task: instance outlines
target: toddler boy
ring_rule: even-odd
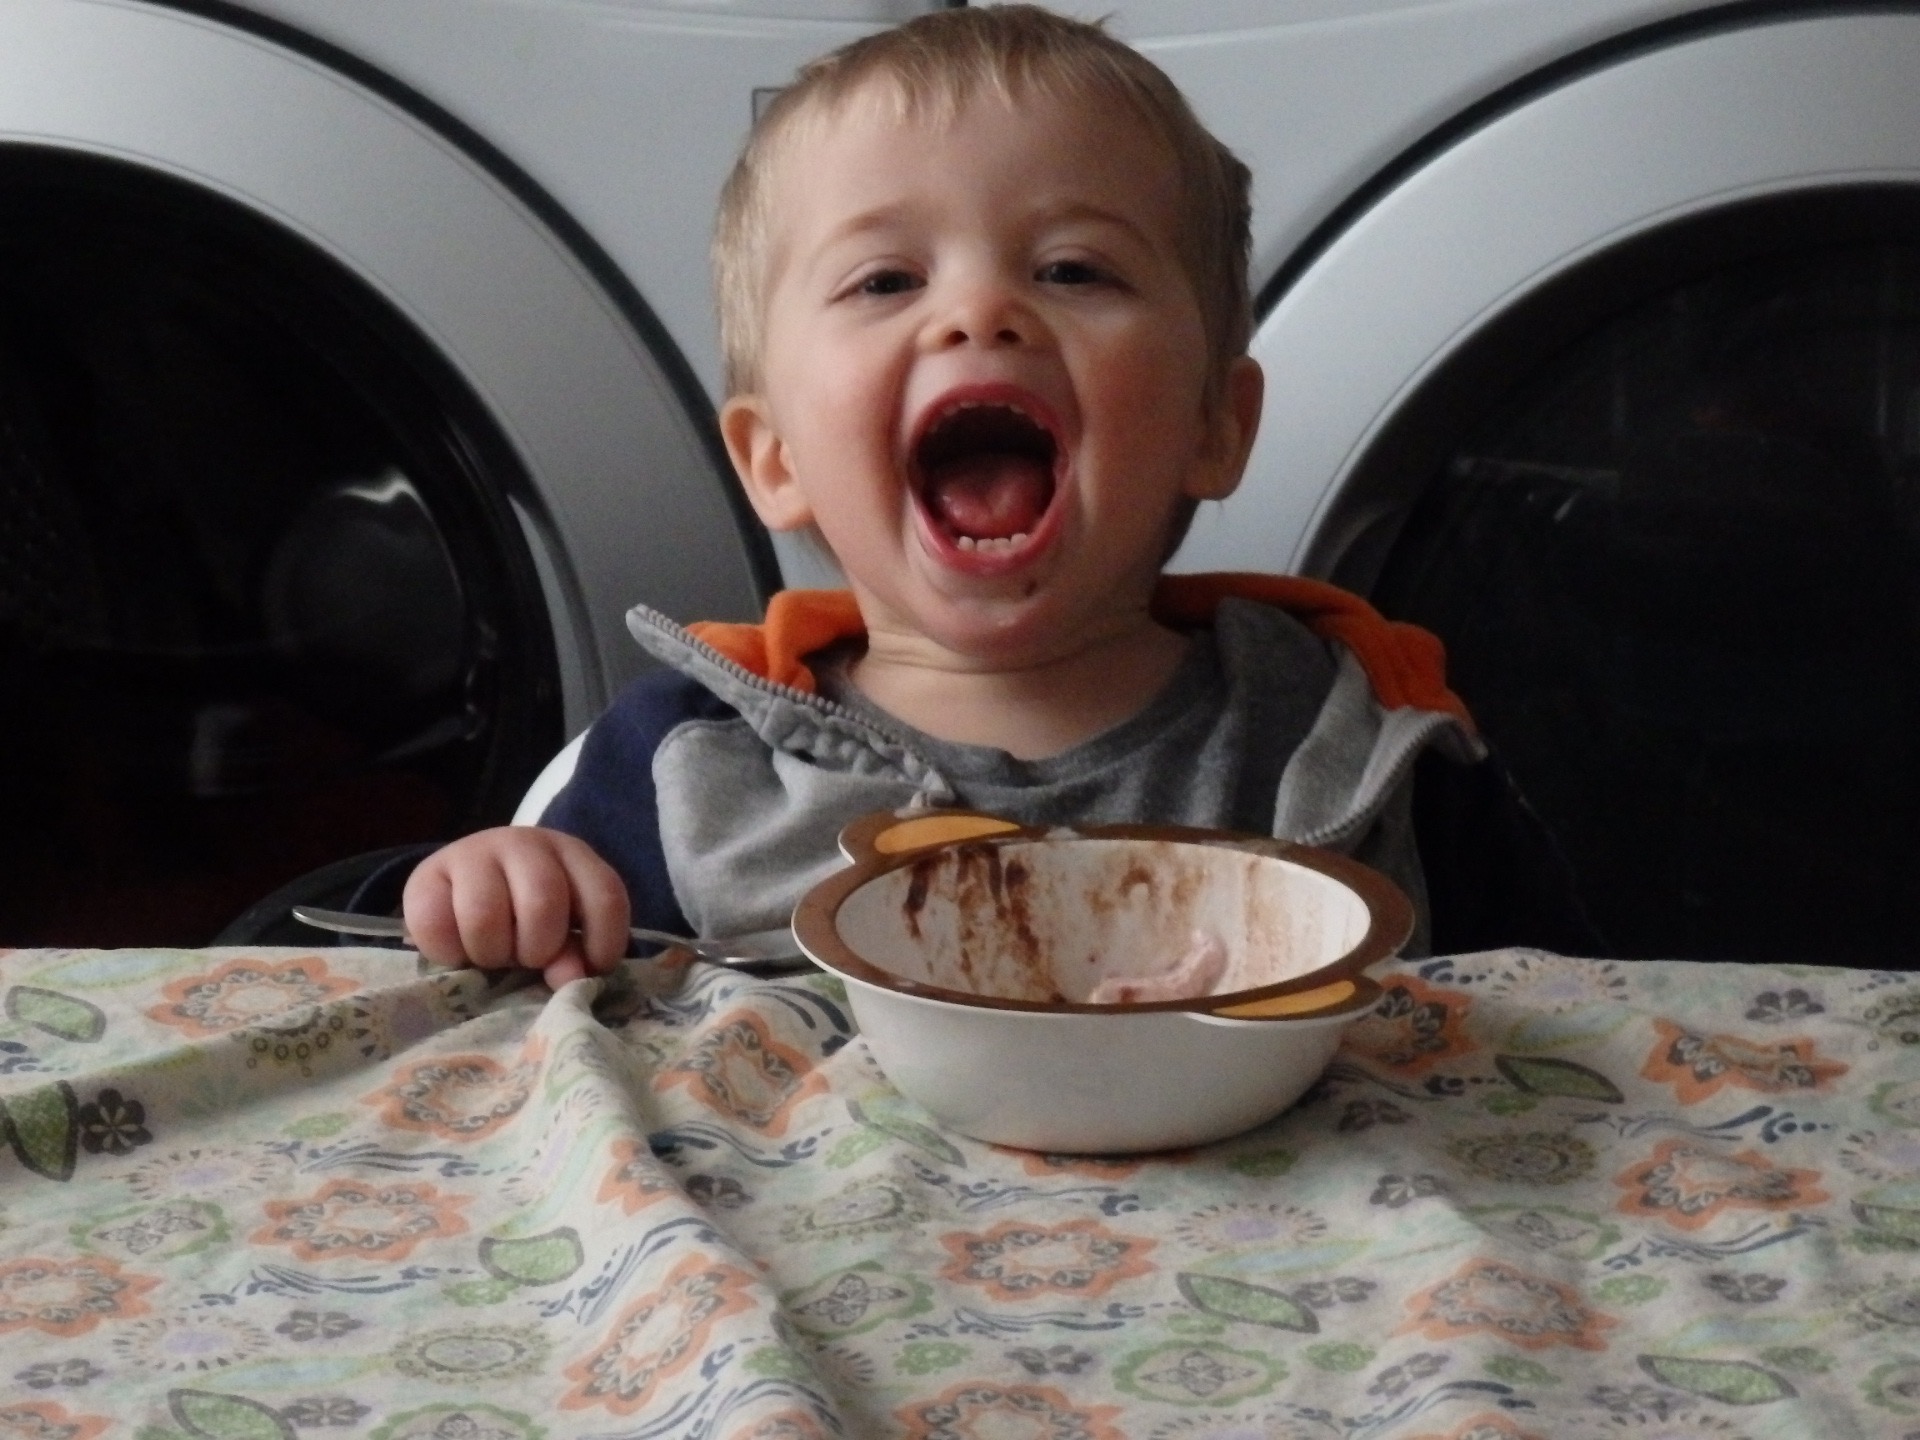
[[[1203,128],[1159,69],[1094,26],[1019,6],[941,11],[810,64],[758,123],[724,193],[714,252],[730,393],[719,418],[727,448],[756,513],[773,530],[812,529],[840,564],[849,588],[776,595],[763,625],[682,626],[641,606],[629,626],[664,669],[634,684],[590,731],[575,777],[537,827],[488,830],[447,846],[413,872],[403,902],[410,935],[434,961],[539,967],[554,986],[615,962],[629,922],[716,935],[782,925],[806,888],[841,863],[834,841],[844,823],[873,809],[964,804],[1026,822],[1157,821],[1270,833],[1356,853],[1424,899],[1409,802],[1414,761],[1429,748],[1476,769],[1483,753],[1464,710],[1443,684],[1438,643],[1324,584],[1266,577],[1160,575],[1199,501],[1226,497],[1238,484],[1261,412],[1262,374],[1248,355],[1248,171]]]

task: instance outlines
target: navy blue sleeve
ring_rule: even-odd
[[[540,824],[582,838],[619,873],[627,885],[636,925],[688,933],[688,924],[674,897],[662,847],[652,763],[657,748],[673,728],[692,719],[729,719],[738,713],[696,682],[675,671],[653,671],[628,686],[588,731],[574,775],[543,813]]]

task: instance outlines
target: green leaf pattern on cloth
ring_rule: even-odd
[[[1381,967],[1386,994],[1296,1110],[1255,1132],[1200,1150],[1153,1157],[1041,1157],[954,1135],[891,1089],[854,1031],[840,986],[824,977],[761,982],[703,966],[670,978],[643,963],[552,995],[520,978],[422,969],[404,951],[340,950],[0,951],[0,1437],[269,1440],[325,1434],[380,1440],[825,1440],[829,1437],[1044,1437],[1048,1440],[1555,1440],[1920,1435],[1920,978],[1866,971],[1590,961],[1518,950]]]

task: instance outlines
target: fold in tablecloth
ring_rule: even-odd
[[[649,966],[550,995],[467,972],[420,972],[404,951],[14,951],[0,960],[0,1438],[355,1437],[383,1440],[526,1440],[577,1436],[797,1440],[836,1435],[1068,1440],[1326,1437],[1920,1436],[1920,983],[1859,971],[1580,961],[1522,951],[1399,965],[1382,972],[1388,993],[1304,1103],[1265,1129],[1198,1152],[1144,1159],[1078,1160],[1001,1151],[945,1132],[885,1084],[829,978],[763,983],[701,967],[672,988]]]

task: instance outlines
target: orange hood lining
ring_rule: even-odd
[[[1417,626],[1388,620],[1363,599],[1322,581],[1296,577],[1234,573],[1161,576],[1151,605],[1154,618],[1176,630],[1208,625],[1220,601],[1233,596],[1269,604],[1288,612],[1323,638],[1339,642],[1355,655],[1382,706],[1389,710],[1410,707],[1450,714],[1473,733],[1473,721],[1462,700],[1445,685],[1445,650],[1439,638]],[[865,625],[850,590],[786,590],[771,598],[763,624],[704,622],[687,627],[694,637],[756,676],[807,693],[817,693],[817,683],[805,657],[831,644],[865,635]]]

